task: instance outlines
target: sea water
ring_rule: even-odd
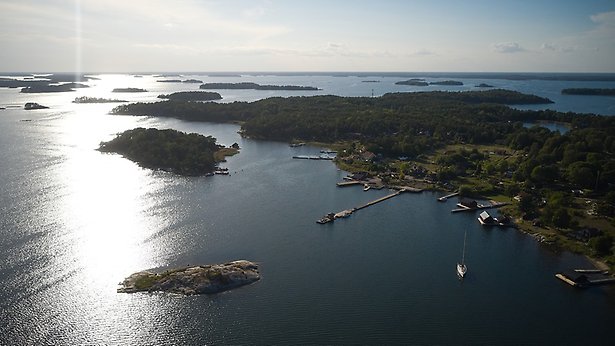
[[[240,138],[237,125],[187,122],[169,118],[117,116],[107,114],[115,104],[73,104],[76,96],[106,97],[151,102],[158,94],[198,88],[198,84],[157,83],[154,76],[102,75],[87,88],[70,93],[46,94],[20,94],[16,89],[0,89],[0,138],[0,320],[0,344],[74,345],[79,344],[187,345],[202,344],[603,344],[609,340],[615,301],[615,291],[607,287],[578,291],[553,277],[560,270],[591,265],[582,257],[550,250],[516,229],[485,229],[478,224],[475,213],[450,214],[456,199],[438,204],[435,193],[403,194],[325,226],[314,222],[326,213],[352,208],[391,192],[384,190],[363,191],[360,187],[338,188],[334,185],[346,175],[330,161],[292,160],[293,155],[315,155],[322,147],[291,148],[285,143]],[[136,127],[169,128],[215,136],[222,145],[240,144],[241,152],[224,164],[231,176],[185,177],[144,169],[119,155],[97,152],[98,143],[113,138],[116,133]],[[221,262],[244,258],[260,263],[262,279],[254,284],[213,296],[182,296],[158,293],[116,294],[118,283],[131,273],[146,269]],[[328,94],[360,97],[413,89],[393,84],[401,78],[383,77],[379,83],[362,83],[363,77],[301,76],[271,76],[214,77],[192,75],[181,77],[213,81],[308,85],[323,89],[312,92],[222,90],[223,102],[250,101],[272,96]],[[591,96],[572,103],[555,92],[576,82],[486,80],[489,84],[554,98],[553,109],[612,114],[613,98],[601,98],[598,107]],[[454,268],[461,255],[465,230],[467,235],[466,260],[469,274],[463,282],[458,281]],[[148,93],[116,94],[110,91],[118,87],[144,87]],[[46,110],[24,111],[24,102],[36,102],[51,107]],[[446,87],[440,90],[465,90],[482,81],[461,79],[466,87]],[[587,86],[602,87],[609,82],[583,82]]]

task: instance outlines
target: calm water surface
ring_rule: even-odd
[[[109,75],[74,93],[25,95],[9,89],[0,89],[0,121],[0,233],[0,344],[73,345],[81,344],[170,345],[237,344],[608,344],[615,306],[615,291],[605,288],[577,291],[553,278],[557,270],[589,265],[583,257],[549,251],[526,235],[510,228],[486,230],[479,226],[474,214],[450,214],[455,202],[437,203],[432,193],[402,195],[326,226],[313,222],[327,212],[351,208],[390,192],[385,190],[364,192],[359,188],[335,188],[345,174],[328,161],[292,160],[291,156],[318,153],[319,147],[290,148],[287,144],[240,138],[237,126],[187,122],[171,119],[107,115],[113,104],[78,105],[69,102],[81,95],[151,101],[159,94],[199,87],[154,82],[156,78]],[[120,156],[95,151],[100,141],[112,139],[115,133],[138,126],[175,129],[211,135],[227,146],[237,141],[242,150],[225,164],[232,174],[227,177],[183,177],[143,169]],[[219,295],[186,297],[164,294],[116,294],[117,283],[131,273],[144,269],[243,259],[261,262],[261,282]],[[394,80],[363,84],[360,77],[236,77],[263,84],[315,85],[325,90],[314,92],[353,96],[399,90]],[[466,258],[470,273],[462,283],[455,276],[455,262],[460,258],[464,231],[469,231]],[[527,85],[527,89],[547,87],[545,94],[572,83],[563,82],[521,82],[489,80],[488,84]],[[225,101],[258,99],[285,93],[222,91]],[[150,92],[143,94],[111,94],[113,87],[146,87]],[[48,110],[26,111],[19,108],[31,100],[52,107]],[[613,100],[598,111],[609,115]],[[210,81],[236,81],[228,77]]]

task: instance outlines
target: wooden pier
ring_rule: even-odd
[[[335,184],[339,187],[344,187],[356,185],[363,184],[363,182],[355,180],[351,180],[353,181],[349,181],[339,182]]]
[[[473,211],[487,209],[494,208],[498,208],[510,204],[507,202],[497,202],[499,203],[494,203],[487,205],[478,205],[477,207],[473,208],[460,205],[459,204],[457,205],[459,208],[451,210],[452,213],[468,211]]]
[[[402,191],[401,190],[396,192],[377,199],[373,201],[367,203],[358,207],[354,208],[353,211],[357,211],[363,209],[381,202],[391,198],[399,195]]]
[[[459,195],[459,192],[456,192],[437,198],[437,201],[442,202],[444,202],[449,198]]]
[[[357,211],[371,206],[389,199],[399,195],[406,190],[400,190],[388,195],[387,195],[354,208],[341,211],[337,213],[330,213],[325,216],[316,222],[322,224],[334,221],[335,219],[348,217],[352,214]]]

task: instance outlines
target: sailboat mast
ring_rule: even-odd
[[[466,243],[467,233],[467,229],[464,234],[464,244],[462,254],[462,259],[461,264],[465,264],[465,253]]]

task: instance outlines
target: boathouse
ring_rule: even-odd
[[[577,271],[569,270],[565,270],[562,274],[565,278],[573,282],[576,286],[580,287],[584,287],[590,284],[589,278],[586,274],[575,272]]]
[[[465,198],[462,198],[460,202],[459,201],[459,206],[470,209],[475,209],[479,206],[478,205],[477,201]]]
[[[478,219],[482,225],[494,224],[495,223],[495,219],[486,211],[481,212]]]

